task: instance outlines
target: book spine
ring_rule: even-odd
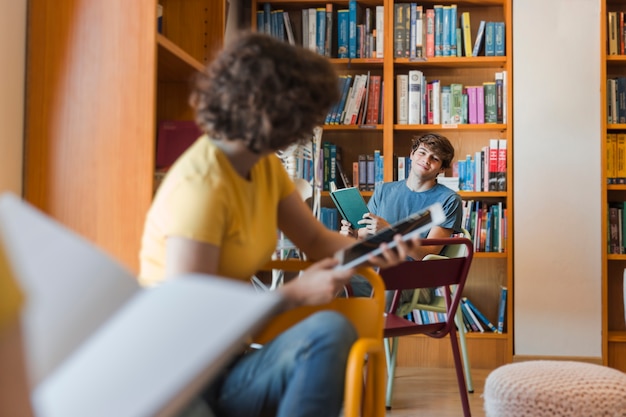
[[[463,36],[463,42],[465,54],[466,57],[473,57],[472,53],[471,44],[472,46],[471,37],[471,33],[470,12],[463,12],[461,15],[461,20]]]
[[[318,46],[317,42],[318,34],[317,28],[318,24],[318,14],[316,8],[309,8],[308,11],[309,14],[308,19],[309,26],[308,27],[309,31],[308,32],[309,45],[308,48],[314,52],[318,52]]]
[[[375,163],[373,154],[366,154],[366,191],[373,191],[375,182]]]
[[[500,296],[498,311],[497,332],[501,334],[505,331],[506,307],[507,303],[508,289],[505,285],[501,287]]]
[[[348,49],[349,27],[349,9],[341,9],[337,11],[337,58],[348,58]]]
[[[404,8],[402,3],[394,3],[394,27],[393,31],[394,37],[394,58],[399,58],[404,57],[405,28],[404,23]]]
[[[385,181],[383,179],[384,171],[384,159],[379,150],[375,150],[374,153],[374,189]]]
[[[495,26],[494,22],[486,22],[485,31],[485,56],[495,56]]]
[[[505,56],[505,22],[494,22],[494,56]]]
[[[397,124],[408,124],[408,96],[409,78],[408,74],[398,74],[396,77],[396,84],[397,92],[396,90],[397,110]]]
[[[451,31],[451,25],[450,16],[451,6],[443,6],[442,18],[441,37],[441,56],[451,56],[451,41],[450,37]]]
[[[334,24],[333,3],[327,3],[325,9],[325,20],[326,30],[324,48],[324,55],[329,58],[332,57],[333,30]]]
[[[497,173],[498,171],[497,180],[498,186],[497,191],[507,191],[507,139],[499,139],[498,144],[498,164]]]
[[[472,56],[479,56],[484,36],[485,21],[481,20],[479,24],[478,31],[476,37],[476,38],[472,52]]]
[[[348,58],[357,58],[357,9],[358,5],[356,0],[349,0],[349,22],[348,45]]]
[[[425,26],[425,57],[435,57],[435,13],[434,9],[430,8],[431,9],[426,9]]]
[[[434,40],[435,52],[435,56],[443,56],[443,14],[444,14],[442,5],[434,5],[434,27],[435,31],[434,32],[435,35]]]
[[[483,86],[476,86],[476,98],[477,120],[477,124],[485,124],[485,101],[484,90]]]
[[[409,54],[409,58],[417,58],[416,52],[417,32],[417,3],[412,2],[410,5],[410,35]]]
[[[440,94],[441,112],[441,124],[446,124],[444,125],[450,124],[451,104],[451,99],[450,86],[442,86]]]
[[[384,25],[384,6],[376,6],[376,58],[384,58],[384,32],[385,34]]]
[[[408,124],[419,124],[421,121],[421,96],[422,72],[418,70],[410,70],[408,74],[408,116],[407,120]]]
[[[453,3],[450,7],[449,15],[450,15],[449,19],[450,47],[450,56],[457,56],[457,47],[458,49],[457,40],[457,5]]]
[[[359,190],[363,191],[367,191],[367,156],[364,154],[360,154],[358,157],[358,180]]]
[[[499,155],[498,150],[498,139],[490,139],[489,150],[489,186],[488,191],[498,191],[498,159]]]
[[[462,123],[463,105],[463,85],[459,83],[452,83],[450,86],[451,95],[451,99],[450,124],[458,124]]]
[[[484,96],[484,123],[497,123],[497,106],[496,102],[497,98],[496,93],[496,86],[495,82],[483,82]]]
[[[461,306],[462,312],[466,317],[472,328],[474,332],[479,332],[483,333],[484,329],[474,314],[471,310],[463,300],[462,299],[460,304]]]

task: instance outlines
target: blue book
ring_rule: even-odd
[[[480,330],[477,325],[474,321],[474,319],[471,315],[466,304],[462,302],[460,304],[461,311],[464,318],[467,322],[471,328],[471,330],[475,332],[479,332]]]
[[[450,23],[449,28],[450,36],[449,34],[450,40],[450,56],[457,56],[457,5],[453,3],[450,7],[450,13],[449,11],[450,17],[449,16]]]
[[[477,33],[475,42],[473,47],[472,56],[478,56],[479,52],[480,52],[484,36],[485,25],[486,21],[482,20],[481,19]]]
[[[508,291],[507,287],[503,286],[501,288],[499,305],[498,310],[497,333],[504,333],[504,327],[506,316],[506,308]]]
[[[378,185],[383,183],[384,181],[383,177],[384,173],[383,156],[381,155],[380,150],[375,150],[374,153],[374,188]]]
[[[494,22],[494,56],[505,56],[505,26],[504,22]]]
[[[434,21],[435,25],[434,42],[435,50],[435,56],[443,56],[443,33],[444,15],[443,6],[439,5],[434,5],[435,17]]]
[[[317,28],[316,39],[317,52],[321,55],[325,55],[326,33],[326,8],[316,8],[317,23],[316,28]]]
[[[264,33],[269,34],[267,35],[271,34],[271,4],[269,3],[265,3],[263,8],[264,12]]]
[[[485,56],[495,56],[495,26],[494,22],[486,22],[485,29]]]
[[[340,101],[337,110],[333,116],[333,119],[331,120],[331,124],[341,124],[341,116],[343,113],[352,82],[353,76],[350,74],[344,76],[345,78],[343,89]]]
[[[339,58],[348,58],[348,54],[349,22],[349,9],[341,9],[337,11],[337,56]]]
[[[334,104],[331,107],[327,114],[324,124],[329,124],[332,122],[334,114],[336,112],[341,100],[341,96],[344,88],[344,84],[346,81],[346,77],[342,75],[341,74],[338,78],[338,89],[340,97],[338,101]]]
[[[349,28],[348,37],[348,58],[357,58],[357,0],[350,0],[349,3],[348,30]]]
[[[466,304],[472,311],[478,319],[488,327],[491,331],[496,332],[497,332],[497,329],[471,301],[465,297],[463,297],[463,300]]]
[[[257,32],[261,33],[265,33],[265,12],[262,10],[258,10],[257,13]]]
[[[444,6],[443,9],[442,25],[441,32],[442,56],[450,56],[451,52],[450,33],[451,22],[450,21],[450,14],[451,6]]]

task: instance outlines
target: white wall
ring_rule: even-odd
[[[26,42],[26,14],[27,0],[0,0],[0,54],[2,61],[0,69],[0,192],[11,191],[17,195],[22,195],[23,137],[24,109],[25,48]]]
[[[600,109],[600,51],[599,16],[600,2],[596,0],[518,0],[513,2],[514,84],[514,200],[515,204],[514,337],[516,355],[601,357],[601,222]]]

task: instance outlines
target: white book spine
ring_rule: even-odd
[[[433,105],[432,110],[433,108],[433,124],[441,124],[441,112],[440,93],[441,95],[440,88],[440,83],[438,80],[433,82],[433,89],[432,93]]]
[[[397,89],[396,93],[397,99],[397,124],[408,124],[408,88],[409,78],[408,74],[398,74],[396,77],[396,85]]]
[[[376,6],[376,58],[384,58],[384,6]]]
[[[408,74],[408,124],[420,124],[421,120],[421,81],[422,75],[421,71],[415,70],[410,70]]]

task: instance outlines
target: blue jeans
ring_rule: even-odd
[[[275,339],[260,349],[244,355],[233,365],[219,382],[215,397],[211,405],[217,415],[227,417],[253,417],[257,416],[300,417],[339,416],[342,409],[346,363],[350,348],[358,336],[351,323],[341,314],[331,311],[321,311],[310,316],[284,332]]]

